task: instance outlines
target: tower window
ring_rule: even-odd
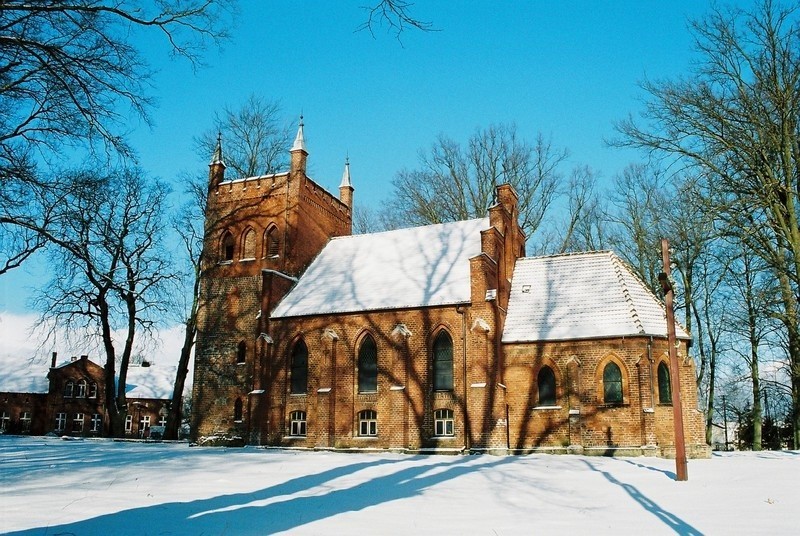
[[[243,403],[241,398],[237,398],[234,404],[233,420],[236,422],[241,422],[243,419]]]
[[[278,237],[278,230],[275,225],[271,225],[265,233],[265,257],[279,257],[280,253],[280,243]]]
[[[255,259],[256,253],[256,233],[251,229],[247,229],[243,235],[242,240],[242,252],[241,259]]]
[[[246,361],[246,351],[247,349],[245,341],[240,341],[237,347],[236,362],[238,364],[244,364]]]
[[[226,231],[223,235],[220,244],[220,261],[232,261],[234,257],[234,239],[231,233]]]

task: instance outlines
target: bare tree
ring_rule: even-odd
[[[406,29],[413,28],[424,31],[434,31],[433,25],[429,22],[418,19],[412,14],[411,9],[414,4],[405,0],[382,0],[375,4],[363,7],[367,14],[367,20],[357,29],[369,31],[374,36],[375,27],[386,25],[389,31],[394,33],[398,39]]]
[[[550,141],[539,135],[533,145],[518,136],[515,125],[496,125],[475,132],[464,146],[441,134],[429,151],[420,153],[420,167],[415,170],[405,170],[398,173],[393,181],[393,192],[386,211],[394,217],[386,219],[394,225],[422,225],[482,217],[494,202],[495,185],[509,182],[519,194],[519,223],[527,236],[531,237],[538,228],[556,196],[560,176],[559,167],[567,157],[567,151],[555,148]]]
[[[172,226],[180,240],[180,244],[183,251],[186,270],[180,283],[182,294],[187,300],[176,304],[183,314],[184,336],[177,369],[165,432],[165,439],[177,439],[183,418],[184,401],[183,396],[191,358],[197,335],[197,319],[200,304],[199,300],[201,268],[203,264],[204,214],[207,201],[207,182],[203,179],[188,180],[187,193],[189,199],[178,211],[172,222]]]
[[[567,220],[561,225],[553,238],[546,242],[562,244],[557,251],[561,253],[581,251],[600,250],[606,247],[608,232],[607,227],[608,217],[601,205],[601,201],[597,189],[597,178],[592,170],[587,166],[581,166],[573,169],[567,182],[565,195],[567,202]]]
[[[213,154],[220,135],[224,149],[224,160],[229,174],[236,178],[252,177],[284,170],[288,164],[287,151],[291,138],[290,125],[281,118],[282,112],[279,102],[267,101],[255,95],[250,95],[245,103],[236,108],[226,107],[219,113],[215,114],[214,127],[195,139],[196,150],[201,157],[206,158]]]
[[[104,355],[106,406],[108,413],[107,429],[114,437],[123,435],[126,410],[126,377],[137,337],[152,328],[165,311],[166,283],[173,277],[169,259],[162,249],[164,201],[168,189],[162,183],[149,179],[137,169],[121,169],[104,174],[96,170],[85,170],[69,174],[53,193],[61,198],[51,204],[58,208],[48,228],[36,229],[53,247],[51,252],[54,269],[50,282],[37,293],[35,304],[42,312],[40,322],[54,330],[58,327],[68,332],[87,333],[99,339]],[[124,333],[122,341],[115,338],[115,331]]]
[[[699,56],[689,75],[676,81],[646,82],[642,85],[649,97],[643,121],[626,120],[618,127],[623,136],[619,144],[643,148],[670,156],[681,165],[696,168],[696,176],[704,178],[703,191],[718,219],[726,225],[728,232],[739,234],[745,245],[771,266],[777,275],[783,306],[780,314],[789,342],[793,396],[795,445],[800,439],[800,292],[800,177],[796,171],[800,165],[800,57],[799,6],[782,7],[770,0],[763,0],[751,11],[714,9],[708,17],[692,24]],[[740,215],[747,215],[751,221],[742,229]]]
[[[3,242],[3,272],[15,267],[43,246],[42,236],[30,230],[31,226],[43,227],[45,221],[33,221],[46,207],[37,205],[41,200],[39,188],[54,175],[37,171],[37,163],[55,159],[67,148],[101,149],[109,154],[131,154],[123,138],[129,119],[129,110],[147,120],[149,68],[134,43],[145,35],[161,35],[170,52],[197,64],[203,44],[225,37],[226,25],[222,16],[231,6],[233,0],[71,0],[53,1],[3,0],[0,4],[0,161],[0,238]]]

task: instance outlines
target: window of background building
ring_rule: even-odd
[[[92,415],[90,423],[90,431],[94,433],[98,433],[101,431],[102,423],[102,419],[100,414],[95,414]]]
[[[4,432],[8,430],[10,426],[10,414],[6,411],[2,411],[0,414],[0,432]]]
[[[22,431],[25,432],[30,432],[32,423],[32,416],[31,412],[26,411],[22,413],[20,420]]]
[[[77,382],[77,388],[75,393],[75,397],[80,398],[85,398],[87,393],[87,380],[83,379]]]
[[[64,412],[60,412],[56,414],[55,427],[55,431],[63,431],[66,426],[67,414]]]
[[[125,423],[125,432],[129,433],[133,431],[132,430],[133,416],[129,414],[129,415],[126,416]]]
[[[69,380],[64,385],[63,395],[65,398],[69,398],[73,397],[74,387],[74,385],[73,381]]]
[[[72,432],[79,433],[83,432],[84,418],[84,413],[75,413],[73,421],[73,425]]]
[[[89,385],[88,392],[88,398],[97,398],[97,384],[93,382]]]

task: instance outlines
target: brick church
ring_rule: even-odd
[[[693,361],[687,352],[688,334],[678,327],[679,378],[670,378],[664,306],[612,251],[525,258],[525,237],[517,222],[517,193],[508,185],[497,186],[496,201],[485,218],[351,236],[353,190],[348,163],[336,197],[306,176],[307,153],[301,120],[287,172],[248,178],[226,179],[221,143],[210,164],[203,274],[193,392],[192,433],[195,440],[325,449],[385,449],[414,452],[554,452],[674,455],[672,385],[681,382],[687,455],[707,457],[702,414],[698,411]]]

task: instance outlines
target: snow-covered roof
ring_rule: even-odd
[[[667,332],[665,309],[658,299],[621,259],[610,251],[518,259],[514,270],[508,312],[503,335],[503,342],[519,342],[580,339],[642,335],[666,336]],[[690,338],[685,330],[676,324],[677,338]]]
[[[272,313],[273,318],[454,304],[469,302],[471,296],[469,259],[481,253],[481,231],[489,228],[489,218],[476,219],[331,239],[293,288]]]

